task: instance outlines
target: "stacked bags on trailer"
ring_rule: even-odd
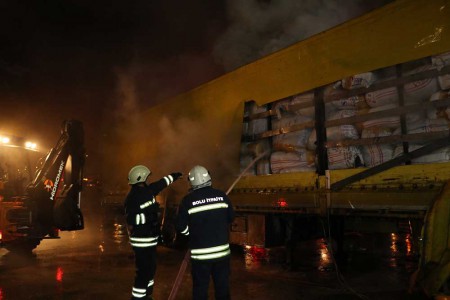
[[[450,89],[450,75],[444,75],[437,78],[428,78],[405,84],[402,89],[404,106],[412,105],[442,99],[450,97],[446,89]],[[448,113],[450,109],[446,108],[432,109],[427,110],[416,109],[405,114],[406,134],[434,132],[448,130]],[[374,119],[369,119],[361,123],[361,138],[366,139],[396,135],[401,135],[401,119],[399,115],[388,115]],[[384,144],[374,143],[360,146],[366,167],[371,167],[383,163],[403,153],[403,143]],[[369,108],[368,113],[375,113],[384,111],[395,110],[399,105],[399,92],[396,86],[365,93],[364,98]],[[362,82],[367,87],[373,83],[394,78],[396,69],[391,67],[376,71],[374,76],[370,76],[365,73],[361,75],[365,80],[358,79],[359,75],[354,76],[356,83],[348,83],[351,79],[342,80],[342,87],[360,88],[357,83]],[[450,63],[450,52],[432,58],[432,63],[414,67],[403,73],[404,77],[437,68],[441,68]],[[432,154],[415,159],[411,163],[418,163],[441,162],[449,160],[448,149],[444,148]],[[409,143],[409,151],[413,151],[424,145],[424,143]]]
[[[241,172],[245,175],[270,174],[269,163],[266,159],[259,160],[254,168],[247,168],[260,151],[267,151],[270,147],[268,140],[262,140],[255,142],[243,142],[241,146],[240,161]],[[243,123],[243,136],[245,137],[252,138],[269,130],[269,123],[267,118],[260,118]],[[246,104],[244,117],[248,117],[257,114],[267,112],[267,106],[257,106],[255,102],[247,102]]]
[[[362,96],[354,96],[352,97],[334,100],[326,104],[325,108],[326,112],[326,120],[337,120],[364,114],[367,110],[367,106]],[[364,164],[364,160],[360,149],[355,146],[344,146],[340,147],[327,147],[328,165],[328,169],[332,170],[358,167]],[[327,136],[327,142],[338,142],[344,140],[358,140],[360,137],[360,131],[355,124],[345,124],[326,128]],[[352,80],[346,79],[329,86],[325,88],[325,98],[332,97],[332,99],[336,98],[334,95],[340,88],[345,87],[352,89],[370,85],[373,79],[372,75],[367,73],[360,76],[352,77]],[[309,149],[315,147],[316,139],[316,135],[311,135],[308,145]]]
[[[277,114],[271,118],[272,130],[281,130],[293,126],[300,126],[305,125],[305,128],[300,130],[277,135],[272,138],[273,151],[270,157],[270,162],[271,172],[275,174],[282,173],[296,172],[315,171],[315,152],[305,147],[314,126],[314,93],[305,93],[283,100],[276,102],[272,108]],[[295,109],[296,105],[301,108]]]
[[[418,80],[404,85],[400,91],[398,87],[389,87],[342,99],[336,96],[341,91],[371,87],[375,83],[380,83],[397,77],[395,66],[348,77],[326,87],[324,94],[326,100],[325,107],[326,120],[330,122],[359,115],[363,121],[326,127],[328,145],[334,145],[327,148],[328,166],[330,170],[352,168],[360,166],[373,167],[403,154],[404,148],[402,142],[379,143],[377,138],[402,135],[399,99],[403,99],[403,106],[407,109],[408,105],[413,105],[450,98],[450,75],[446,75]],[[270,118],[256,119],[249,122],[244,129],[245,135],[254,136],[270,130],[276,133],[269,139],[260,139],[256,148],[270,150],[270,156],[260,161],[251,174],[270,174],[311,171],[315,170],[316,141],[317,137],[314,127],[314,92],[308,92],[275,102],[271,106],[272,113]],[[421,134],[449,130],[450,108],[441,106],[437,108],[421,109],[410,109],[404,116],[406,134]],[[403,77],[434,69],[441,69],[450,64],[450,52],[431,57],[431,63],[415,62],[403,65],[408,69],[402,72]],[[450,148],[444,148],[415,159],[411,163],[445,162],[450,160]],[[241,166],[245,167],[256,156],[254,143],[243,145]],[[266,106],[258,107],[253,103],[251,108],[245,111],[250,115],[268,110]],[[358,146],[339,146],[339,142],[364,139]],[[412,151],[424,145],[424,143],[410,142],[408,151]],[[370,114],[376,114],[376,118],[369,118]]]

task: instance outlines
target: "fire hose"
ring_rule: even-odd
[[[190,250],[188,250],[185,255],[183,260],[181,264],[176,278],[168,299],[169,300],[174,300],[177,294],[183,278],[189,262],[190,254]],[[238,177],[232,184],[229,188],[226,193],[228,195],[237,183],[246,172],[260,159],[265,156],[268,152],[269,151],[265,151],[257,156],[254,160],[252,160],[248,166],[244,169]]]

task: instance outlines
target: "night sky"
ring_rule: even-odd
[[[345,1],[345,7],[340,1],[322,0],[245,0],[188,0],[184,1],[162,0],[105,1],[69,0],[0,0],[0,131],[30,137],[46,148],[53,147],[59,135],[59,126],[64,119],[71,118],[82,120],[86,130],[88,152],[94,156],[101,155],[102,150],[97,148],[96,141],[115,124],[156,103],[208,81],[236,68],[389,2],[385,0],[359,0]]]

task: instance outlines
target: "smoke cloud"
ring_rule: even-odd
[[[174,120],[163,116],[158,123],[158,131],[162,132],[163,134],[158,142],[162,147],[161,153],[155,167],[162,174],[179,171],[183,173],[186,179],[190,169],[196,165],[201,165],[210,170],[213,183],[214,186],[224,189],[228,187],[230,178],[226,178],[232,171],[230,165],[238,159],[237,153],[231,152],[234,148],[228,146],[228,144],[216,146],[212,153],[210,147],[204,146],[212,141],[204,140],[208,135],[203,134],[205,131],[205,124],[196,121],[195,118],[191,119],[186,118]],[[188,185],[179,185],[176,191],[186,192]],[[212,124],[208,124],[208,131],[215,132],[221,132],[220,129],[211,128]]]
[[[118,134],[125,139],[136,139],[138,131],[131,131],[121,132],[125,129],[125,124],[135,128],[137,128],[140,120],[139,109],[139,100],[136,88],[136,74],[138,71],[138,66],[132,65],[126,70],[116,70],[117,85],[116,94],[116,109],[113,114],[113,120],[119,130]]]
[[[186,50],[180,49],[175,54],[162,57],[147,56],[138,48],[134,53],[132,61],[127,68],[116,70],[117,88],[116,92],[113,124],[120,139],[127,141],[142,139],[142,130],[154,130],[151,128],[139,129],[139,114],[148,108],[230,71],[346,21],[392,1],[384,0],[369,1],[357,0],[342,1],[310,0],[278,0],[274,1],[252,0],[244,1],[226,0],[227,24],[222,31],[215,29],[215,35],[209,34],[208,39],[194,49]],[[201,146],[203,142],[201,133],[205,125],[197,122],[193,119],[172,120],[162,115],[155,123],[157,130],[164,133],[157,142],[162,149],[157,162],[147,161],[158,176],[174,171],[181,171],[185,173],[196,164],[201,164],[208,168],[216,171],[218,177],[229,172],[226,162],[218,162],[213,153],[205,153]],[[226,149],[217,149],[231,158],[237,155]],[[131,128],[136,130],[124,129]]]

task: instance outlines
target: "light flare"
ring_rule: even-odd
[[[56,280],[57,282],[61,282],[63,281],[63,277],[64,273],[62,268],[60,267],[58,267],[56,271]]]

